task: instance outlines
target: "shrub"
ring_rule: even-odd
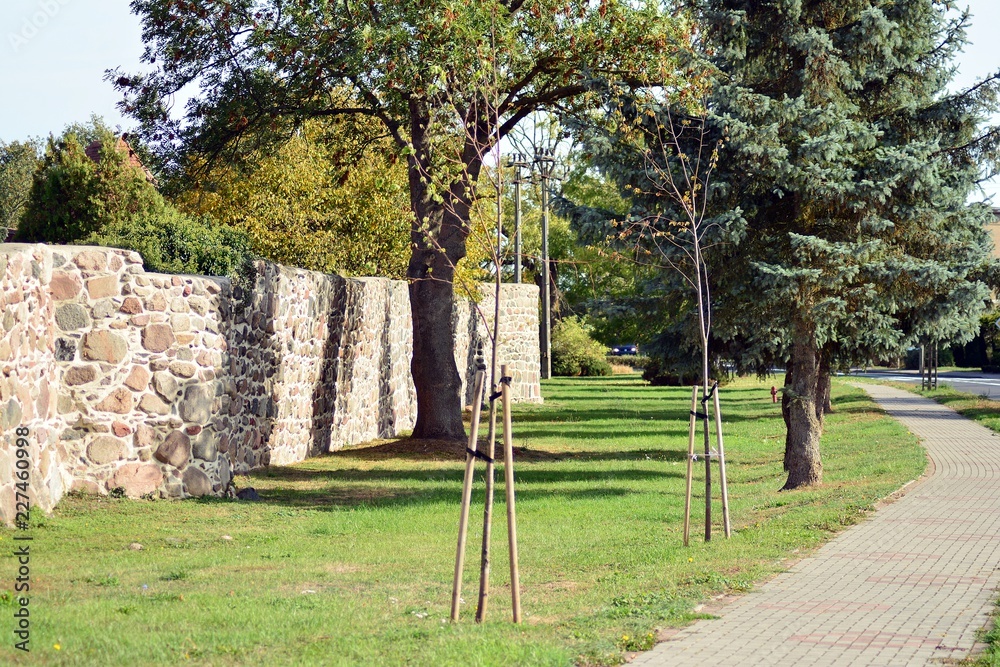
[[[218,276],[235,275],[250,256],[250,243],[245,233],[223,225],[214,225],[205,217],[189,217],[169,207],[159,214],[129,219],[108,227],[83,239],[82,243],[135,250],[142,256],[147,270],[162,273],[181,273]]]
[[[69,131],[59,139],[50,139],[43,162],[34,175],[29,202],[15,238],[19,241],[100,245],[138,251],[148,270],[166,273],[190,273],[208,275],[236,275],[250,256],[250,243],[246,234],[225,225],[212,224],[209,218],[186,216],[165,201],[142,169],[132,163],[127,152],[119,148],[118,138],[99,125],[95,131],[102,143],[96,162],[89,157],[75,131]]]
[[[72,130],[58,139],[50,138],[41,164],[34,175],[28,202],[15,238],[20,241],[55,243],[70,243],[77,242],[109,225],[121,223],[133,218],[161,214],[166,204],[153,185],[147,181],[145,173],[129,163],[128,155],[116,149],[117,138],[105,129],[99,132],[102,144],[97,163],[86,154],[84,145]]]
[[[556,323],[552,332],[552,371],[554,375],[565,376],[607,376],[612,374],[612,369],[606,358],[607,351],[604,345],[593,339],[589,328],[578,317],[567,317]]]
[[[633,369],[644,369],[650,363],[650,359],[648,356],[640,355],[607,355],[606,359],[611,364],[618,364],[628,366]]]

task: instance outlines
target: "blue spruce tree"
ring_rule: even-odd
[[[989,214],[987,206],[967,204],[981,178],[994,172],[998,136],[995,128],[980,129],[996,107],[997,78],[953,95],[947,91],[954,56],[964,43],[965,15],[950,15],[950,4],[931,0],[779,0],[764,2],[706,0],[701,7],[721,74],[712,107],[718,124],[728,129],[726,192],[715,205],[741,209],[749,225],[744,241],[719,264],[728,317],[718,333],[747,341],[746,351],[780,348],[790,375],[785,388],[787,489],[819,483],[823,475],[819,446],[831,367],[894,354],[914,343],[970,339],[991,296],[987,282],[991,244],[983,225]]]
[[[820,443],[832,369],[875,358],[894,356],[915,343],[970,340],[988,303],[994,268],[984,224],[990,217],[987,205],[969,203],[980,181],[996,172],[1000,131],[985,124],[997,107],[998,76],[956,94],[948,91],[955,54],[963,47],[968,16],[954,13],[949,2],[930,0],[695,0],[691,3],[702,18],[704,48],[718,74],[709,104],[709,122],[722,148],[710,202],[720,244],[706,254],[715,315],[712,339],[716,354],[731,357],[740,369],[764,372],[776,363],[788,369],[783,406],[787,429],[785,452],[786,490],[822,482]],[[622,138],[590,134],[588,145],[598,167],[615,176],[633,200],[639,217],[664,206],[636,192],[648,171],[624,146]],[[600,212],[577,209],[573,218],[583,236],[600,236]],[[675,109],[672,122],[692,122]],[[663,303],[684,304],[684,300],[668,296]],[[629,113],[629,100],[617,105]]]

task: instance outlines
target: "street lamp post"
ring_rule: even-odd
[[[553,176],[555,161],[552,151],[547,149],[535,151],[534,161],[541,182],[542,214],[542,245],[541,249],[542,277],[542,323],[540,329],[540,374],[542,379],[547,379],[551,377],[551,307],[550,275],[548,239],[549,223],[549,181]]]

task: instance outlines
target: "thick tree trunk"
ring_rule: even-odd
[[[456,264],[465,254],[468,229],[470,183],[475,182],[481,164],[473,152],[463,156],[469,166],[464,175],[450,184],[442,203],[431,195],[429,184],[432,177],[429,144],[425,132],[430,123],[428,112],[415,101],[411,101],[411,135],[414,151],[408,158],[408,169],[411,203],[415,215],[411,230],[411,257],[407,271],[413,329],[413,353],[411,369],[417,400],[417,417],[412,438],[465,439],[461,408],[461,381],[455,360],[452,321],[454,298],[453,278]]]
[[[789,367],[792,371],[792,381],[786,392],[790,394],[788,402],[788,429],[786,437],[786,453],[785,460],[788,476],[783,491],[820,483],[822,479],[822,466],[819,447],[823,416],[822,406],[817,410],[817,394],[820,372],[819,357],[814,334],[810,328],[800,325],[796,330]]]
[[[413,433],[414,438],[461,439],[465,435],[461,412],[461,382],[454,356],[454,347],[451,323],[454,294],[452,282],[411,276],[409,290],[413,328],[413,353],[411,368],[417,399],[417,418]]]

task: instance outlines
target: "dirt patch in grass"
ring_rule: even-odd
[[[340,450],[331,454],[330,456],[341,458],[373,461],[402,459],[445,460],[464,460],[466,453],[466,442],[462,440],[445,440],[402,438],[398,439],[379,441],[369,445]]]
[[[328,572],[336,574],[343,574],[360,572],[366,569],[358,565],[354,565],[340,562],[336,563],[330,563],[323,566],[323,569]]]

